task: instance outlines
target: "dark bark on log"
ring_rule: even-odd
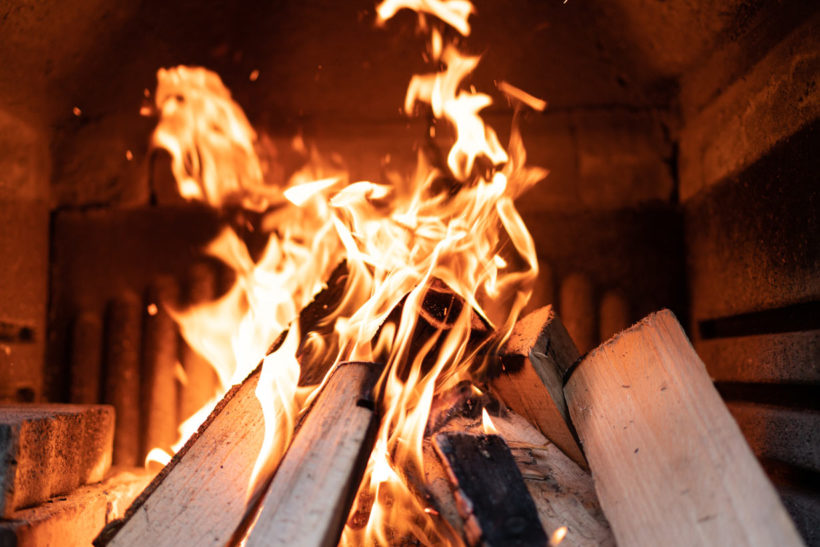
[[[460,513],[465,522],[465,534],[470,544],[475,545],[482,541],[489,546],[544,546],[547,542],[547,537],[540,523],[537,510],[509,449],[501,437],[494,435],[473,435],[461,433],[443,433],[435,436],[435,447],[448,472],[451,481],[457,489],[456,498]]]

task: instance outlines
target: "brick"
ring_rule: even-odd
[[[22,547],[47,545],[74,546],[88,546],[106,524],[122,516],[126,509],[152,478],[152,474],[138,469],[112,473],[105,481],[94,485],[81,487],[64,497],[50,499],[38,506],[17,511],[11,514],[7,520],[0,520],[0,547]]]
[[[685,201],[703,189],[740,171],[755,161],[777,144],[795,133],[820,116],[820,87],[818,83],[820,63],[820,15],[815,15],[775,47],[743,77],[739,78],[699,113],[686,120],[680,138],[680,152],[679,175],[681,200]]]
[[[741,336],[698,341],[695,345],[697,352],[706,365],[710,375],[715,381],[728,382],[755,382],[772,383],[783,382],[806,383],[820,383],[820,330],[809,331]]]
[[[52,496],[69,492],[82,484],[101,481],[110,466],[114,424],[114,409],[101,405],[66,405],[62,404],[34,405],[0,405],[0,516],[7,517],[15,510],[42,502]]]

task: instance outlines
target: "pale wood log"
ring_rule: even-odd
[[[101,480],[110,466],[114,431],[114,408],[101,405],[34,404],[0,405],[0,516],[9,517],[15,510],[42,502],[54,495],[66,493],[83,484]]]
[[[615,542],[611,529],[599,505],[591,475],[568,457],[521,416],[509,412],[505,416],[493,418],[493,423],[510,448],[536,506],[544,530],[551,535],[564,526],[568,528],[566,534],[560,543],[562,547],[614,546]]]
[[[563,391],[563,375],[579,357],[579,353],[563,325],[551,306],[546,306],[522,318],[516,325],[507,343],[501,351],[500,360],[502,368],[498,376],[490,381],[492,387],[508,407],[525,417],[532,423],[548,438],[578,464],[586,468],[584,456],[572,432]]]
[[[435,435],[434,445],[456,491],[457,508],[464,521],[464,533],[470,545],[482,544],[489,546],[524,545],[543,546],[548,540],[539,520],[537,510],[509,449],[500,436],[448,432]]]
[[[9,516],[9,520],[0,520],[0,546],[27,547],[51,546],[70,547],[87,547],[106,524],[122,516],[126,508],[151,480],[152,475],[139,469],[128,470],[119,470],[114,472],[102,482],[93,485],[80,487],[65,496],[51,499],[37,506],[16,511]]]
[[[129,508],[123,520],[116,523],[103,532],[95,543],[101,545],[149,545],[153,547],[188,545],[223,545],[229,540],[245,514],[249,483],[264,436],[264,419],[260,404],[255,394],[261,367],[258,367],[244,382],[230,390],[199,429]]]
[[[704,367],[672,313],[665,309],[646,318],[587,355],[572,373],[564,389],[570,412],[590,464],[599,498],[617,540],[621,545],[761,545],[799,545],[803,544],[775,492],[711,382]]]
[[[337,365],[300,426],[297,434],[275,473],[271,485],[262,499],[258,517],[248,536],[246,546],[296,545],[309,546],[331,546],[337,544],[367,462],[378,424],[371,391],[384,367],[373,363],[350,362]]]

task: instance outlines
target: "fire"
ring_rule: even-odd
[[[498,434],[498,431],[492,420],[490,416],[487,412],[485,408],[482,408],[482,426],[484,433],[488,435],[493,434]]]
[[[227,227],[205,251],[234,268],[238,279],[232,289],[218,300],[184,310],[171,310],[186,340],[214,366],[224,390],[242,379],[264,358],[257,394],[263,407],[267,433],[249,494],[270,475],[291,441],[295,420],[317,386],[299,387],[300,367],[305,365],[299,344],[319,347],[329,361],[370,360],[387,364],[377,387],[381,408],[381,424],[352,513],[368,515],[365,524],[345,527],[343,544],[384,544],[407,535],[427,544],[453,541],[453,532],[412,492],[408,477],[424,477],[423,442],[431,405],[437,394],[482,374],[486,356],[505,341],[528,298],[538,269],[533,241],[514,205],[514,200],[548,173],[526,165],[526,153],[515,125],[506,150],[493,129],[484,123],[479,113],[493,102],[490,95],[466,89],[464,82],[481,59],[463,54],[428,17],[436,17],[465,37],[470,33],[469,17],[475,10],[467,0],[386,0],[377,7],[378,21],[383,24],[403,7],[419,12],[420,28],[429,33],[429,53],[437,71],[412,77],[403,107],[408,115],[427,109],[455,131],[445,164],[434,165],[420,152],[416,173],[388,185],[367,181],[348,183],[346,175],[314,160],[282,188],[266,178],[258,136],[217,75],[201,68],[181,67],[159,70],[155,106],[160,119],[151,144],[169,151],[180,196],[216,207],[240,207],[262,214],[252,228],[270,234],[262,257],[255,261],[237,232]],[[325,320],[333,326],[330,336],[299,332],[298,313],[322,287],[335,265],[346,262],[345,304]],[[453,295],[443,318],[426,318],[425,301],[432,293]],[[204,418],[222,394],[217,392],[212,402],[185,423],[182,439]],[[507,84],[504,92],[535,108],[546,103]],[[434,323],[437,332],[424,340],[414,336],[421,320]],[[481,343],[472,343],[478,323],[486,327]],[[485,410],[483,422],[487,433],[496,429]],[[269,347],[279,337],[277,349],[266,356]],[[307,152],[300,139],[294,146]]]

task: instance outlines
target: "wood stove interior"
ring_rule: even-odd
[[[484,56],[471,82],[496,94],[486,117],[504,140],[512,111],[493,83],[505,80],[550,103],[545,113],[526,113],[522,128],[530,162],[550,169],[550,175],[516,203],[536,241],[541,270],[531,309],[552,302],[582,353],[651,312],[667,306],[677,314],[719,390],[808,544],[820,544],[820,238],[817,156],[820,58],[820,12],[811,2],[730,0],[717,8],[709,2],[620,0],[599,5],[572,0],[508,4],[479,1],[467,48]],[[149,446],[170,444],[177,423],[208,398],[216,379],[178,337],[169,318],[151,306],[164,298],[191,303],[214,299],[232,284],[232,274],[201,251],[230,215],[183,203],[170,189],[168,160],[147,150],[155,119],[139,115],[158,68],[186,63],[216,70],[257,129],[275,146],[270,176],[282,182],[304,159],[289,147],[297,133],[347,168],[352,180],[383,180],[386,169],[411,170],[428,122],[400,113],[409,74],[423,71],[422,38],[412,32],[413,16],[407,13],[383,27],[375,26],[372,2],[214,3],[92,0],[43,6],[15,0],[0,5],[0,312],[0,401],[113,403],[119,416],[113,463],[139,467]],[[147,363],[164,363],[161,374],[172,375],[178,359],[194,384],[183,390],[172,379],[163,400],[147,398]]]

